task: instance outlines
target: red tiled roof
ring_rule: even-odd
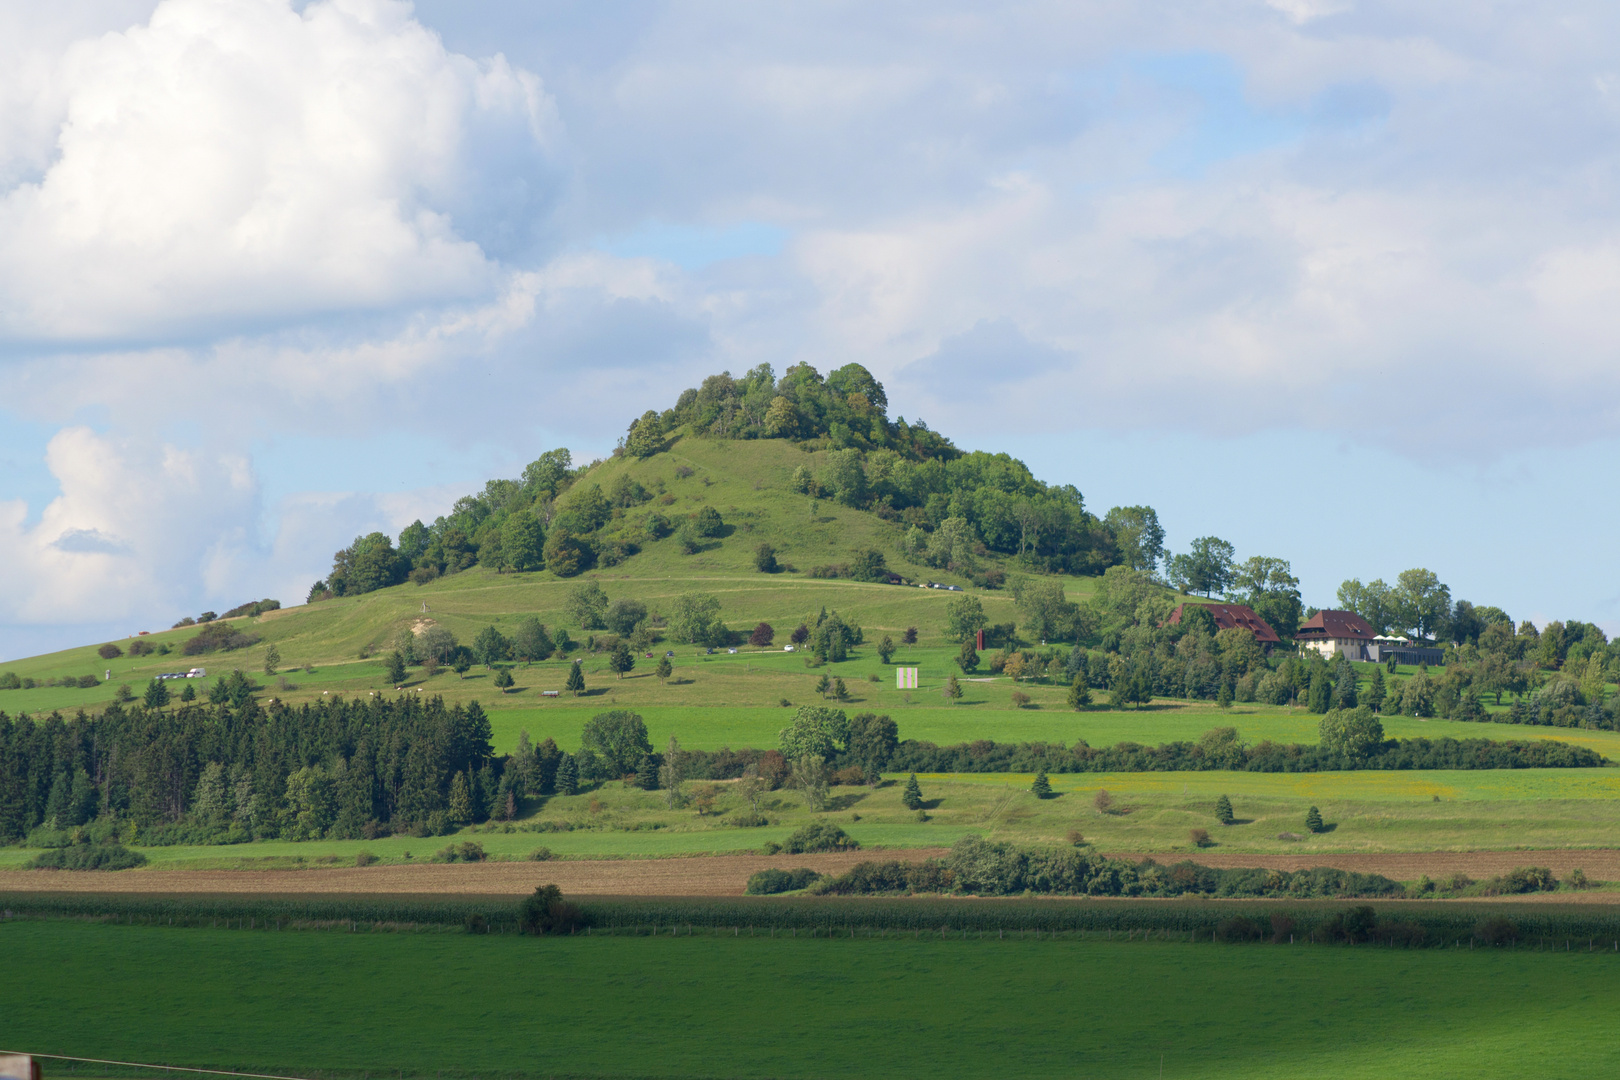
[[[1248,606],[1233,604],[1203,604],[1193,606],[1200,607],[1209,612],[1218,629],[1242,628],[1250,631],[1258,643],[1264,645],[1280,644],[1280,639],[1276,632]],[[1179,624],[1185,604],[1177,607],[1166,621],[1166,625]]]
[[[1301,626],[1296,638],[1343,639],[1369,641],[1374,639],[1375,633],[1369,624],[1353,611],[1325,610],[1319,612]]]

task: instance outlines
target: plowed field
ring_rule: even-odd
[[[760,869],[808,867],[824,873],[841,873],[860,861],[876,858],[923,859],[945,854],[945,849],[914,849],[900,852],[762,856],[758,854],[639,860],[573,860],[401,865],[293,870],[140,870],[117,872],[12,871],[0,873],[0,891],[25,891],[267,893],[401,893],[527,894],[540,884],[555,883],[568,895],[661,896],[742,895],[749,876]]]

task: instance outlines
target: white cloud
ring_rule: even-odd
[[[194,594],[224,585],[254,546],[252,527],[258,511],[258,486],[247,461],[241,457],[108,437],[82,427],[66,428],[52,438],[45,457],[62,490],[31,526],[22,502],[0,502],[0,561],[8,570],[0,580],[0,622],[51,624],[141,618],[187,606]]]
[[[40,179],[13,187],[0,206],[0,332],[14,339],[94,340],[212,332],[329,312],[444,300],[488,291],[497,274],[479,245],[461,235],[451,210],[461,205],[473,217],[494,212],[468,204],[467,195],[483,193],[463,158],[468,141],[537,144],[555,124],[538,80],[497,58],[480,62],[451,53],[394,0],[324,0],[295,12],[287,0],[164,0],[146,25],[75,43],[54,65],[54,98],[62,103],[54,157]],[[34,141],[17,132],[12,139],[26,150]],[[15,73],[11,85],[38,72]]]

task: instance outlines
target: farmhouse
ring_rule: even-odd
[[[1228,629],[1239,628],[1249,630],[1262,648],[1267,650],[1280,643],[1280,639],[1274,630],[1249,606],[1237,604],[1205,604],[1193,606],[1204,608],[1210,614],[1218,629]],[[1175,608],[1166,621],[1166,625],[1180,624],[1184,610],[1188,605],[1184,604]]]
[[[1374,660],[1377,637],[1372,627],[1355,612],[1340,610],[1324,610],[1316,613],[1300,627],[1295,636],[1296,642],[1303,648],[1313,649],[1327,659],[1341,653],[1353,661]]]

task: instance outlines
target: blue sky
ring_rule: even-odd
[[[893,412],[923,418],[967,447],[1011,450],[1047,479],[1079,486],[1091,507],[1155,505],[1177,550],[1205,533],[1293,562],[1310,604],[1329,604],[1339,580],[1430,566],[1460,595],[1531,619],[1582,617],[1620,631],[1620,590],[1610,573],[1617,513],[1602,486],[1620,438],[1620,185],[1620,16],[1606,4],[1565,4],[1557,21],[1529,9],[1308,0],[1138,5],[1082,3],[802,5],[216,0],[72,0],[0,11],[0,565],[0,655],[23,656],[267,595],[295,601],[356,533],[401,527],[558,445],[585,459],[608,452],[630,419],[716,370],[861,361],[887,384]]]

